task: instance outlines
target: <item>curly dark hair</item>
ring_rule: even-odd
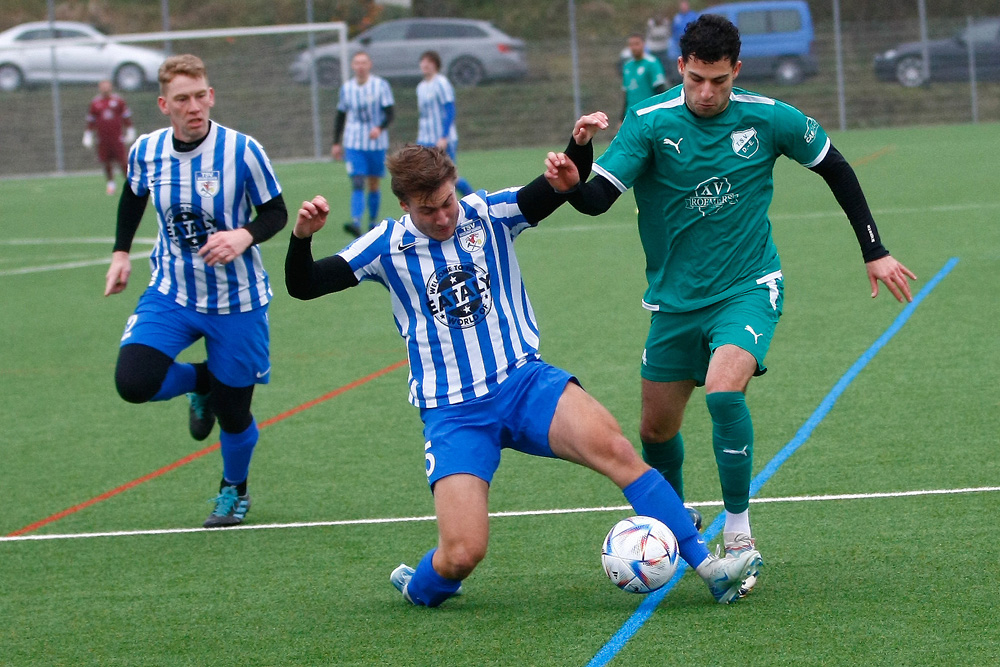
[[[739,30],[735,25],[723,16],[711,14],[703,14],[695,21],[689,24],[679,42],[682,58],[686,62],[692,57],[707,63],[714,63],[727,58],[733,66],[739,59],[741,44]]]

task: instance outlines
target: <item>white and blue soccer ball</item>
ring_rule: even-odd
[[[657,519],[646,516],[633,516],[620,521],[612,528],[603,542],[601,559],[606,574],[621,590],[634,593],[648,593],[659,589],[669,581],[677,569],[679,556],[677,540],[671,530]]]

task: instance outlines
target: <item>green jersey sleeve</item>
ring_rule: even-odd
[[[644,172],[652,154],[651,146],[643,131],[643,122],[634,109],[629,109],[622,125],[609,147],[594,164],[594,172],[606,178],[622,192],[632,187],[638,177]]]
[[[815,166],[826,156],[830,146],[830,141],[825,131],[816,120],[804,114],[797,109],[783,102],[775,101],[774,114],[774,129],[776,145],[782,153],[808,168]]]

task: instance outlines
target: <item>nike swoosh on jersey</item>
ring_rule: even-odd
[[[401,242],[398,244],[397,249],[399,252],[403,252],[416,246],[418,242],[414,241],[406,244],[404,244]]]

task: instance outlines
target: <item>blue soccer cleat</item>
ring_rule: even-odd
[[[241,523],[250,507],[251,501],[249,494],[240,496],[236,486],[225,486],[220,491],[218,496],[214,499],[215,509],[202,525],[207,528],[236,526]]]

